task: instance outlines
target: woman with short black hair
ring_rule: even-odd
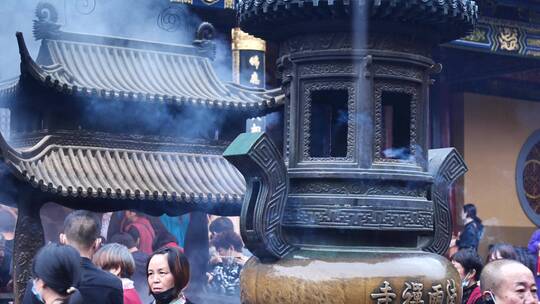
[[[166,247],[155,251],[150,257],[146,269],[149,288],[151,293],[155,300],[154,304],[187,304],[192,303],[185,296],[183,292],[189,281],[190,273],[189,263],[186,256],[181,252],[179,248],[173,247]]]
[[[462,304],[473,304],[482,303],[482,294],[478,283],[483,266],[481,258],[475,250],[469,248],[460,250],[454,254],[451,258],[452,263],[458,272],[462,281],[463,293],[462,300]]]
[[[78,252],[70,246],[51,243],[40,249],[35,258],[32,266],[33,276],[34,277],[33,284],[27,284],[31,289],[32,297],[25,297],[24,303],[33,303],[38,302],[48,304],[62,304],[67,302],[71,295],[75,292],[80,280],[81,272],[81,258]]]
[[[505,243],[497,243],[489,246],[487,258],[487,263],[497,260],[506,259],[515,260],[519,259],[516,251],[512,245]]]

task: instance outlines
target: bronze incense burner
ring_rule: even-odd
[[[430,58],[431,48],[440,43],[460,37],[470,31],[477,18],[477,7],[474,1],[434,0],[410,1],[390,1],[242,0],[237,7],[241,27],[249,33],[280,44],[278,66],[286,99],[284,110],[284,151],[279,151],[264,133],[241,134],[223,154],[246,178],[247,190],[241,217],[242,235],[247,247],[256,255],[247,263],[242,276],[242,303],[459,303],[461,296],[460,278],[449,262],[441,256],[447,249],[451,235],[451,217],[447,201],[449,186],[467,170],[463,160],[453,148],[428,150],[428,121],[430,74],[440,69]]]

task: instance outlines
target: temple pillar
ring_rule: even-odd
[[[18,199],[17,203],[18,211],[18,215],[15,232],[15,237],[13,255],[14,294],[15,304],[21,304],[23,298],[28,280],[32,277],[32,262],[39,249],[44,245],[44,234],[40,216],[40,211],[42,203],[36,200],[36,196],[32,196],[32,192],[23,192]]]
[[[190,220],[185,240],[185,252],[190,264],[190,273],[189,294],[198,294],[207,281],[206,273],[209,257],[208,219],[207,215],[202,212],[192,212],[190,215]]]

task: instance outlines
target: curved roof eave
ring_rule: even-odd
[[[16,33],[21,59],[21,73],[27,73],[35,79],[49,87],[54,87],[57,91],[69,94],[115,100],[135,101],[181,105],[186,105],[237,111],[260,111],[270,108],[280,106],[284,100],[280,89],[266,90],[249,88],[222,82],[218,79],[211,67],[196,56],[152,52],[152,54],[142,50],[123,48],[122,52],[136,52],[134,56],[127,56],[129,62],[125,62],[122,58],[106,58],[123,68],[107,73],[95,73],[104,69],[104,64],[98,67],[80,62],[57,62],[49,66],[41,66],[33,60],[29,53],[22,33]],[[167,65],[170,56],[175,56],[176,66],[181,71],[175,71],[165,67],[161,70],[153,70],[149,67],[148,62],[143,62],[143,56],[148,61],[157,62],[162,66]],[[118,47],[98,45],[82,46],[77,45],[68,51],[74,53],[79,47],[102,48],[107,52],[93,52],[99,54],[111,52],[115,55]],[[159,78],[163,78],[162,81],[140,76],[142,71],[131,68],[140,64],[145,71]],[[91,73],[100,77],[106,77],[101,81],[93,82],[84,78],[84,73]],[[75,69],[68,64],[79,64],[90,71],[82,71],[80,75],[72,73]],[[116,85],[109,79],[116,79]],[[62,41],[53,43],[72,43]],[[120,84],[120,79],[126,83]],[[94,64],[102,60],[95,60]],[[153,56],[160,59],[149,58]],[[165,89],[164,84],[169,84]]]
[[[104,148],[55,144],[50,137],[45,138],[33,147],[24,151],[18,151],[9,145],[0,132],[0,161],[6,164],[13,175],[20,180],[45,193],[61,198],[61,197],[130,201],[137,206],[143,201],[161,202],[165,204],[189,204],[194,206],[194,210],[204,211],[226,209],[236,209],[242,204],[245,190],[245,182],[241,174],[220,155],[213,155],[190,153],[128,150],[117,148]]]

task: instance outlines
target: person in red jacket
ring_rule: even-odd
[[[149,255],[153,253],[153,249],[152,247],[156,234],[154,229],[149,219],[143,214],[138,212],[126,210],[125,212],[125,216],[121,223],[121,231],[129,233],[133,235],[138,233],[139,239],[139,250]],[[137,233],[129,232],[132,230],[136,230]]]
[[[106,245],[99,249],[93,257],[93,263],[102,269],[115,275],[121,279],[122,283],[124,304],[142,304],[141,300],[134,286],[134,282],[130,279],[135,271],[135,262],[131,254],[126,246],[115,243],[111,243]]]

